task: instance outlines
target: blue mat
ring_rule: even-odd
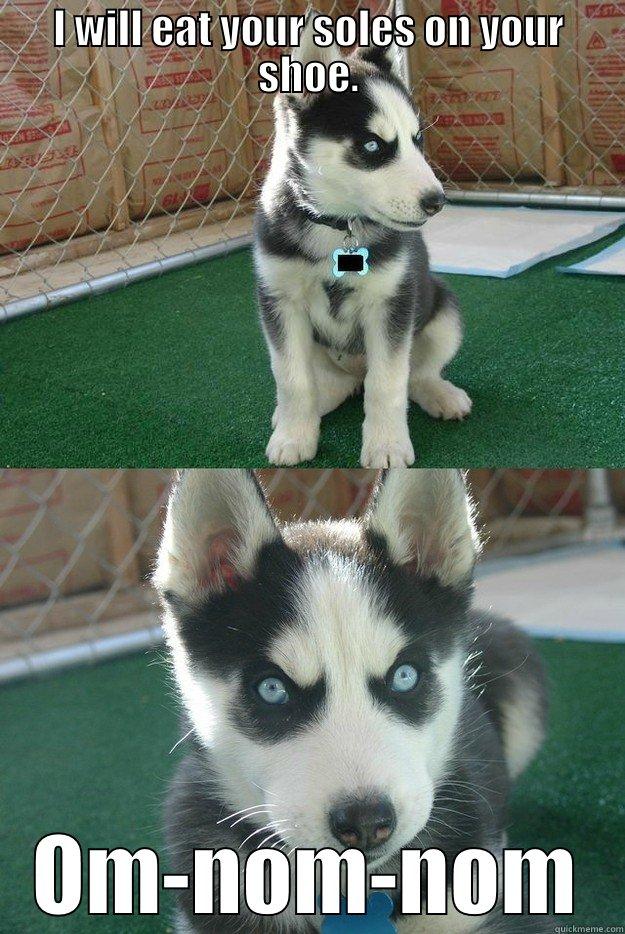
[[[625,276],[625,237],[591,257],[569,266],[563,267],[558,267],[559,271],[567,273],[602,275],[616,275]]]

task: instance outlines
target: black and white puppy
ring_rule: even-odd
[[[460,347],[462,332],[457,302],[447,288],[430,273],[427,252],[419,228],[445,204],[442,188],[424,157],[421,119],[401,78],[395,48],[360,50],[348,58],[354,91],[276,95],[275,106],[276,133],[270,169],[263,187],[256,218],[254,252],[261,317],[277,391],[272,434],[266,451],[269,462],[289,466],[315,457],[321,420],[364,384],[364,418],[361,465],[379,467],[413,464],[414,452],[407,425],[408,398],[434,417],[461,419],[470,413],[471,401],[466,393],[441,377],[442,371]],[[333,251],[344,246],[349,220],[358,243],[369,250],[369,273],[348,272],[338,279],[333,272]],[[312,16],[292,57],[305,63],[314,60],[333,61],[341,59],[339,47],[319,48],[312,42]]]
[[[397,872],[402,847],[440,848],[450,857],[470,846],[501,852],[506,824],[506,805],[510,784],[536,753],[544,733],[545,691],[540,663],[527,638],[509,623],[471,611],[472,571],[477,549],[471,506],[459,472],[397,468],[381,478],[364,519],[278,526],[252,473],[234,470],[194,470],[184,473],[171,496],[156,577],[165,607],[165,625],[176,679],[190,728],[189,752],[170,790],[167,819],[173,871],[191,873],[194,848],[233,848],[244,857],[257,847],[363,849],[376,872]],[[291,907],[275,918],[193,916],[191,893],[183,893],[180,902],[180,932],[301,932],[318,930],[322,919],[296,915]],[[396,916],[398,934],[424,931],[525,930],[526,918],[513,917],[510,928],[500,911],[484,919],[456,914],[451,906],[446,916]]]

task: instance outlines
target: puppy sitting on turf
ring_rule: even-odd
[[[156,577],[164,602],[166,631],[179,690],[188,718],[188,753],[172,785],[166,816],[173,873],[193,873],[193,849],[234,849],[242,865],[255,848],[277,847],[294,860],[293,848],[361,848],[375,873],[397,873],[401,848],[439,848],[450,862],[460,850],[477,846],[499,854],[504,843],[508,789],[537,751],[544,732],[545,694],[540,662],[527,637],[509,623],[471,610],[472,571],[477,549],[471,506],[459,471],[398,468],[381,478],[364,519],[278,526],[252,473],[238,470],[192,470],[184,473],[170,499]],[[239,915],[194,915],[192,887],[180,894],[179,932],[303,932],[321,931],[322,917],[295,914],[293,902],[279,916],[252,916],[242,898]],[[526,931],[530,920],[516,915],[506,919],[497,908],[486,918],[458,915],[449,898],[447,916],[393,916],[397,932]]]
[[[272,433],[266,452],[271,463],[290,466],[315,457],[321,420],[364,384],[364,418],[361,465],[379,467],[413,464],[414,452],[407,425],[408,398],[416,402],[433,417],[462,420],[471,411],[471,401],[465,392],[441,377],[443,368],[454,357],[461,343],[461,321],[454,295],[430,273],[427,252],[419,228],[445,205],[443,190],[423,156],[422,124],[397,66],[397,48],[359,50],[348,58],[353,91],[276,95],[276,135],[270,169],[263,187],[256,219],[254,254],[262,325],[268,345],[277,394]],[[303,62],[341,60],[339,47],[320,48],[312,42],[314,16],[309,17],[293,57]]]

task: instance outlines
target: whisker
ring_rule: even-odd
[[[275,831],[264,838],[258,846],[257,849],[262,849],[265,844],[274,837],[276,837],[279,839],[283,829],[279,829],[281,830]]]
[[[171,755],[194,731],[192,727],[184,736],[179,739],[169,751],[169,755]]]
[[[421,127],[420,128],[420,132],[423,132],[428,129],[436,125],[438,121],[439,117],[439,115],[437,115],[433,121],[425,126]]]
[[[288,845],[288,841],[282,839],[282,835],[286,832],[288,832],[290,828],[282,828],[280,833],[282,834],[272,843],[270,848],[274,848],[280,844],[280,850],[284,846]]]
[[[236,811],[229,814],[224,817],[219,819],[215,824],[220,824],[227,821],[236,816],[241,814],[250,812],[259,809],[263,809],[273,805],[258,804],[258,805],[249,806]]]
[[[265,812],[270,813],[266,807],[262,807],[262,808],[251,813],[246,814],[240,817],[230,825],[231,830],[240,823],[245,821],[249,819],[258,817]]]
[[[273,821],[261,828],[255,830],[246,837],[241,843],[238,848],[239,850],[251,839],[255,836],[259,834],[263,833],[270,829],[279,823],[285,823],[289,819],[282,819],[277,821]]]
[[[483,801],[489,808],[492,814],[494,813],[491,803],[485,795],[478,791],[478,787],[470,783],[460,782],[450,783],[447,783],[447,787],[453,788],[457,786],[462,792],[462,788],[467,788]],[[490,789],[484,787],[484,790],[493,794],[494,792]]]
[[[263,793],[272,795],[274,797],[279,797],[277,794],[269,790],[264,788],[254,781],[250,781],[250,783],[257,788],[263,792]]]
[[[462,831],[454,827],[443,820],[442,819],[430,816],[428,823],[432,822],[432,823],[436,825],[440,825],[444,827],[456,835],[461,835]]]
[[[521,669],[529,659],[529,653],[523,659],[517,666],[510,670],[497,675],[493,677],[486,681],[481,681],[479,686],[482,688],[495,681],[506,677],[511,674]]]
[[[463,818],[472,820],[474,821],[478,819],[475,815],[466,814],[460,811],[454,809],[443,807],[435,804],[432,810],[434,812],[441,811],[463,817]]]

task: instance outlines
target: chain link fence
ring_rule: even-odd
[[[0,470],[0,681],[87,660],[95,660],[159,642],[160,630],[156,602],[149,580],[172,472],[162,470]],[[605,541],[624,534],[625,471],[545,470],[482,470],[468,474],[486,539],[486,558],[535,551],[583,541]],[[267,469],[260,472],[277,515],[283,520],[351,516],[361,513],[376,473],[368,470],[301,470]]]
[[[220,52],[218,30],[212,47],[156,47],[149,36],[155,15],[218,14],[302,14],[305,4],[289,0],[222,0],[220,4],[177,0],[113,0],[105,10],[142,9],[144,38],[141,48],[79,48],[69,25],[64,49],[53,47],[53,8],[47,0],[0,0],[0,304],[7,318],[103,290],[249,243],[250,217],[269,154],[272,129],[271,98],[257,90],[258,59],[280,56],[282,48]],[[472,47],[428,49],[419,38],[406,56],[410,79],[426,122],[434,124],[426,135],[426,149],[451,198],[625,207],[625,4],[568,0],[550,6],[547,0],[406,0],[403,11],[415,17],[418,38],[427,16],[469,15]],[[481,52],[476,18],[481,14],[524,15],[564,13],[565,21],[558,48],[503,47]],[[99,0],[64,0],[65,15],[103,13]],[[320,12],[354,13],[353,0],[329,0],[316,4]],[[375,0],[367,5],[376,14],[387,5]]]

